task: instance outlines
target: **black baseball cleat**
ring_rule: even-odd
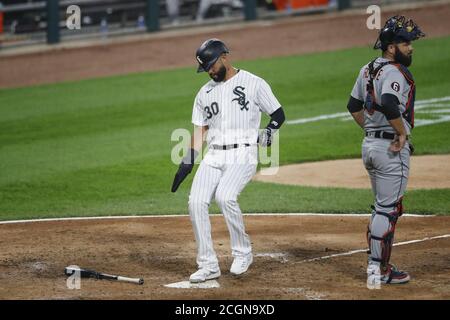
[[[403,284],[409,282],[410,278],[409,274],[406,272],[398,270],[396,266],[389,263],[386,273],[385,273],[381,275],[380,282],[383,284]]]

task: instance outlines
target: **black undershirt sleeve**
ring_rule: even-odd
[[[280,107],[274,112],[270,115],[271,119],[267,127],[273,130],[278,130],[284,122],[285,120],[285,115],[283,110],[282,107]]]
[[[361,101],[351,96],[350,96],[347,107],[350,113],[353,113],[361,111],[363,108],[363,101]]]
[[[377,110],[385,115],[387,120],[390,120],[398,118],[401,116],[400,113],[399,106],[398,108],[399,102],[398,97],[392,94],[391,94],[386,93],[381,96],[381,106],[377,106]]]

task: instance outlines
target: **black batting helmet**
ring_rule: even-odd
[[[199,65],[197,71],[198,72],[208,71],[212,66],[218,59],[222,53],[229,53],[229,50],[221,40],[215,38],[206,40],[197,50],[196,53],[196,58]]]
[[[421,31],[419,27],[412,19],[408,19],[404,16],[397,15],[392,17],[387,20],[384,26],[380,31],[378,38],[374,46],[374,49],[381,49],[384,51],[386,50],[389,44],[414,41],[426,35]]]

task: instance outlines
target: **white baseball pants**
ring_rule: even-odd
[[[251,242],[245,230],[242,213],[238,204],[237,199],[240,193],[256,172],[257,164],[257,145],[243,146],[233,149],[225,150],[218,150],[210,149],[201,163],[194,178],[189,199],[189,211],[198,250],[197,259],[198,267],[213,270],[218,270],[218,260],[212,244],[211,228],[208,210],[211,201],[214,197],[224,216],[230,235],[232,253],[234,257],[251,253]]]

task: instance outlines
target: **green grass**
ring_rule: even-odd
[[[177,143],[171,141],[171,133],[176,128],[191,128],[190,120],[193,100],[200,86],[208,80],[206,75],[196,75],[194,66],[189,68],[15,89],[0,90],[0,219],[14,219],[93,215],[186,213],[188,193],[193,173],[176,194],[170,193],[170,186],[177,166],[170,161],[171,149]],[[308,117],[331,113],[346,112],[346,102],[360,67],[377,54],[369,48],[357,48],[334,52],[240,62],[235,65],[266,78],[283,105],[288,119]],[[251,182],[243,192],[240,201],[242,209],[247,212],[367,212],[372,199],[371,191],[365,190],[297,187]],[[334,119],[300,125],[284,125],[281,131],[280,159],[282,164],[342,158],[355,158],[360,156],[361,132],[353,122]],[[415,55],[412,70],[418,87],[417,99],[450,96],[450,56],[450,37],[437,39],[422,40],[415,43]],[[450,214],[450,189],[408,191],[405,201],[408,212]],[[417,154],[450,154],[449,122],[414,129],[414,138]],[[265,124],[268,118],[264,117],[261,123]],[[217,207],[213,206],[212,211],[217,212]]]

